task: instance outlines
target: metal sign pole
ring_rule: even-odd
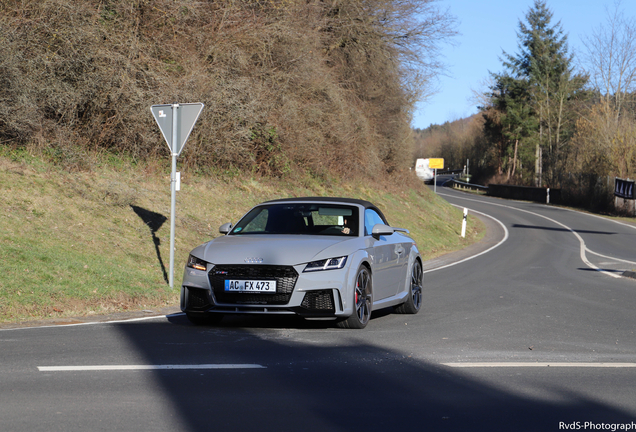
[[[436,195],[436,191],[437,175],[437,168],[435,168],[434,171],[434,192]]]
[[[170,250],[169,281],[170,288],[173,288],[174,282],[175,226],[176,189],[180,178],[176,170],[177,166],[177,160],[204,106],[202,103],[175,103],[171,104],[151,105],[151,112],[156,121],[171,152],[172,159],[171,180],[171,213]]]
[[[174,264],[175,242],[175,220],[176,198],[176,178],[177,158],[178,154],[173,147],[172,154],[171,185],[171,211],[170,252],[169,277],[169,285],[172,290],[174,283]],[[172,143],[178,143],[178,112],[179,104],[172,104]]]

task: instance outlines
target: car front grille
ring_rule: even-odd
[[[252,265],[218,265],[211,270],[208,275],[213,292],[218,303],[233,304],[285,305],[288,304],[298,278],[298,274],[292,266]],[[230,293],[225,291],[225,280],[276,280],[277,286],[277,291],[275,294],[265,293],[240,293],[232,292]]]

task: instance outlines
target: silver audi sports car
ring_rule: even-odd
[[[406,235],[407,230],[390,226],[381,211],[369,202],[355,199],[323,198],[293,198],[268,201],[254,207],[234,225],[227,223],[218,228],[223,235],[193,249],[186,264],[182,286],[180,304],[190,321],[196,324],[217,323],[225,314],[294,314],[307,318],[332,318],[340,327],[361,329],[367,325],[373,310],[392,307],[399,313],[416,314],[422,305],[422,262],[416,243]]]

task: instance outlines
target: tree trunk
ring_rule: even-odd
[[[535,156],[534,185],[536,187],[538,187],[539,183],[539,173],[540,159],[539,161],[540,155],[539,157],[540,151],[540,146],[538,143],[536,146]]]
[[[513,179],[515,174],[517,161],[518,147],[518,138],[515,143],[514,155],[513,160],[512,172],[511,177],[512,175]]]

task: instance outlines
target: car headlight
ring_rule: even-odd
[[[192,255],[189,255],[189,257],[186,266],[193,269],[205,271],[207,268],[207,262],[196,257]]]
[[[343,268],[347,260],[347,255],[342,257],[332,258],[310,262],[308,263],[303,271],[306,272],[329,270],[339,269]]]

